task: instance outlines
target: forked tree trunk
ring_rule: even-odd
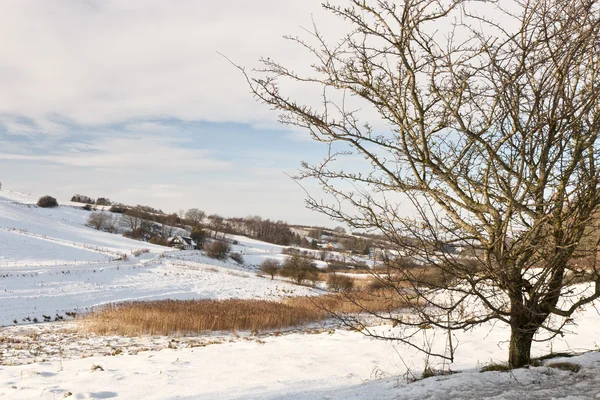
[[[519,368],[529,364],[531,360],[531,347],[535,331],[530,329],[523,329],[522,327],[512,326],[511,329],[511,334],[509,352],[509,359],[508,363],[511,368]]]

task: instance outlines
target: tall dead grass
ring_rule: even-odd
[[[106,306],[84,317],[83,321],[87,329],[98,334],[115,334],[128,336],[185,334],[209,331],[250,331],[255,332],[281,329],[305,325],[329,318],[331,314],[356,313],[364,311],[365,307],[378,311],[390,310],[394,308],[400,308],[402,304],[360,293],[353,293],[352,297],[361,301],[349,301],[340,295],[327,295],[312,297],[296,297],[286,299],[280,302],[263,300],[243,300],[239,299],[219,300],[188,300],[138,301]]]

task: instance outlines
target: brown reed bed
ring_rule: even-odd
[[[257,332],[303,326],[329,318],[331,314],[358,313],[363,312],[366,308],[376,311],[385,311],[402,307],[401,303],[359,292],[348,295],[328,295],[309,297],[295,297],[279,301],[230,299],[224,300],[170,300],[129,302],[105,306],[85,316],[83,322],[86,329],[98,334],[115,334],[127,336],[186,334],[210,331],[246,331]]]

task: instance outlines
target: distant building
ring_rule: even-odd
[[[181,250],[191,250],[196,249],[197,246],[195,241],[191,238],[189,237],[177,236],[168,239],[168,245],[171,247],[177,248]]]

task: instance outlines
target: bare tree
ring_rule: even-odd
[[[224,219],[223,217],[216,214],[211,214],[213,215],[208,216],[209,222],[209,227],[212,229],[213,233],[213,238],[217,238],[219,232],[222,232],[224,224]]]
[[[106,227],[107,221],[110,217],[109,215],[103,212],[92,212],[89,217],[87,223],[90,226],[98,230],[104,229]]]
[[[203,221],[206,216],[205,212],[200,210],[196,208],[190,208],[185,214],[185,219],[192,223],[194,225],[192,226],[197,226],[201,225]]]
[[[121,225],[128,229],[134,233],[138,232],[142,226],[144,219],[144,214],[142,211],[135,209],[129,209],[123,213],[121,217]]]
[[[352,0],[346,9],[325,3],[324,8],[353,26],[350,33],[331,46],[316,27],[307,39],[289,38],[313,56],[313,72],[303,75],[268,58],[261,69],[246,76],[257,99],[280,111],[280,122],[305,128],[315,140],[329,144],[329,155],[317,165],[304,164],[299,178],[315,178],[332,201],[308,198],[309,206],[354,229],[378,230],[412,263],[389,261],[387,273],[376,275],[385,290],[378,290],[379,295],[404,298],[410,312],[373,312],[402,328],[395,338],[417,347],[410,336],[423,327],[438,327],[449,331],[497,320],[510,326],[509,364],[515,368],[529,363],[532,340],[545,340],[561,333],[573,312],[600,297],[600,274],[596,267],[597,237],[593,235],[597,222],[594,216],[600,202],[600,169],[596,163],[600,155],[600,8],[598,0],[513,0],[472,2],[467,0],[408,0],[401,2]],[[320,101],[312,103],[289,98],[285,93],[289,81],[318,89]],[[414,216],[403,213],[399,199],[408,199],[416,209]],[[339,160],[357,154],[368,161],[337,166]],[[572,287],[572,277],[584,275],[587,284]],[[349,323],[360,325],[363,321],[348,319]],[[435,354],[451,359],[452,353]],[[414,268],[413,261],[425,267]]]
[[[174,227],[178,222],[179,218],[177,214],[173,213],[166,216],[161,220],[161,233],[160,233],[163,238],[168,238],[172,236],[173,235]]]
[[[261,264],[259,269],[261,273],[271,276],[271,280],[273,280],[275,275],[279,273],[281,269],[281,264],[278,260],[270,258],[266,258]]]

